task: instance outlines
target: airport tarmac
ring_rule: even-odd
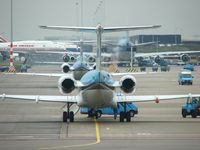
[[[119,119],[114,120],[112,116],[104,116],[96,121],[78,113],[75,117],[75,123],[62,123],[62,110],[63,104],[57,103],[41,103],[37,104],[33,102],[9,100],[0,102],[0,150],[15,150],[13,149],[26,150],[53,149],[111,149],[135,149],[139,150],[148,149],[148,150],[159,149],[163,150],[176,149],[186,150],[191,149],[199,149],[200,145],[200,118],[190,118],[192,117],[182,118],[181,113],[181,105],[187,100],[183,99],[181,100],[167,101],[163,101],[158,104],[153,102],[143,103],[137,103],[139,110],[139,114],[134,117],[130,123],[120,123]],[[181,72],[181,67],[171,67],[171,71],[156,74],[136,75],[137,83],[136,95],[173,94],[177,94],[200,93],[200,69],[198,65],[193,73],[194,79],[194,84],[181,86],[177,83],[178,72]],[[0,74],[0,94],[4,93],[9,94],[60,95],[57,87],[57,82],[58,78],[54,77],[19,76],[17,76]],[[58,66],[34,66],[28,71],[33,72],[59,72]]]

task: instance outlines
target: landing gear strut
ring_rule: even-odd
[[[74,112],[72,111],[70,111],[70,106],[71,108],[72,103],[67,103],[67,111],[64,111],[63,114],[63,122],[67,122],[68,118],[69,120],[69,122],[74,122]]]
[[[124,122],[125,118],[127,122],[131,122],[131,115],[130,110],[128,113],[126,110],[126,102],[125,102],[121,104],[123,105],[122,106],[124,107],[124,111],[120,112],[120,122]]]

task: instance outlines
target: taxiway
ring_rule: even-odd
[[[153,102],[143,103],[136,103],[139,107],[139,114],[134,117],[133,121],[129,123],[120,123],[118,119],[114,120],[112,116],[104,116],[96,121],[78,113],[75,117],[75,123],[62,123],[62,110],[63,104],[57,103],[41,103],[37,104],[33,102],[9,100],[0,102],[0,150],[11,150],[15,149],[24,150],[59,149],[85,149],[89,150],[96,149],[108,149],[112,150],[121,149],[136,149],[141,150],[146,149],[150,150],[157,149],[163,150],[176,149],[186,150],[191,149],[198,150],[200,146],[200,118],[182,118],[181,113],[181,105],[186,101],[185,99],[179,100],[161,102],[157,104]],[[200,89],[200,68],[196,66],[196,71],[193,72],[194,80],[194,84],[192,85],[179,86],[177,80],[178,72],[181,71],[181,67],[172,67],[170,72],[158,73],[159,74],[136,75],[135,76],[137,80],[137,89],[135,94],[139,95],[160,94],[178,94],[199,93]],[[57,82],[58,78],[54,77],[18,76],[0,74],[0,93],[12,94],[59,95],[59,92],[57,88]],[[35,66],[29,71],[36,72],[59,72],[59,71],[57,66]]]

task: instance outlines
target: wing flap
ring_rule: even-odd
[[[10,95],[2,94],[1,96],[0,94],[0,98],[3,100],[10,99],[22,100],[39,102],[39,101],[48,102],[54,102],[67,103],[65,102],[77,103],[78,99],[79,99],[78,96],[53,96],[47,95],[49,96],[43,95]]]
[[[36,76],[41,76],[54,77],[58,77],[65,76],[72,77],[72,74],[57,73],[6,73],[4,74],[15,75],[23,75]]]
[[[194,97],[200,97],[200,94],[192,94],[194,95],[189,94],[187,95],[154,95],[138,96],[122,95],[116,95],[116,101],[119,102],[146,102],[150,101],[163,100],[171,100],[183,98]]]

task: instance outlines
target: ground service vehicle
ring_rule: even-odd
[[[146,71],[146,67],[142,66],[141,68],[140,66],[140,71],[143,72],[144,71],[145,72]]]
[[[197,118],[195,117],[200,116],[200,97],[198,98],[193,98],[195,97],[191,98],[189,97],[188,96],[187,101],[182,107],[182,117],[185,118],[188,116],[186,115],[191,115],[193,119],[194,118]]]
[[[194,66],[189,64],[187,64],[183,66],[183,69],[190,70],[190,71],[194,71]]]
[[[158,64],[157,66],[156,64],[152,66],[152,71],[153,71],[157,72],[158,70]]]
[[[170,71],[170,69],[169,65],[165,66],[160,66],[161,73],[162,72]]]
[[[20,72],[27,72],[28,66],[26,64],[22,64],[20,70]]]
[[[8,71],[9,67],[7,66],[0,66],[0,72],[4,72]]]
[[[107,108],[100,108],[96,110],[94,110],[97,115],[98,118],[102,116],[101,115],[105,114],[106,115],[114,115],[115,120],[118,114],[119,116],[120,112],[124,111],[124,108],[122,104],[118,104],[118,106],[117,110],[113,110],[115,109],[109,107]],[[134,117],[135,114],[138,114],[138,108],[135,104],[131,103],[127,103],[126,106],[126,111],[129,112],[130,112],[131,117]],[[80,109],[80,113],[83,114],[88,114],[88,109],[89,108],[83,107]]]
[[[193,83],[193,77],[191,73],[192,72],[186,71],[181,71],[183,72],[179,73],[178,77],[178,81],[179,85],[189,84],[192,85]]]

